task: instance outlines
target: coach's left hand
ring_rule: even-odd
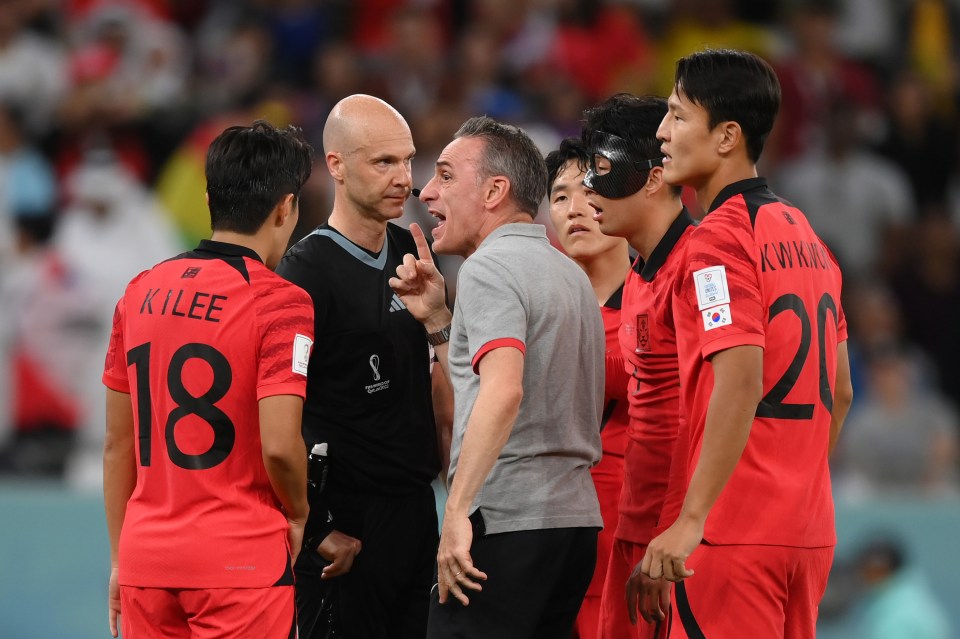
[[[486,580],[488,576],[473,565],[470,550],[473,539],[472,524],[467,516],[458,516],[447,513],[444,518],[438,553],[438,570],[439,602],[444,605],[451,594],[465,606],[469,605],[469,600],[463,589],[481,591],[482,587],[479,581]]]

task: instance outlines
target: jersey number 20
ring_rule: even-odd
[[[814,403],[791,404],[784,401],[787,395],[795,385],[806,363],[812,341],[811,321],[803,300],[796,294],[785,294],[775,300],[769,310],[769,322],[782,312],[790,311],[796,315],[801,324],[801,337],[797,352],[789,366],[781,378],[760,402],[756,412],[757,417],[775,418],[790,420],[803,420],[812,419],[814,412]],[[833,409],[833,396],[829,383],[826,358],[825,331],[829,312],[833,317],[833,323],[835,327],[838,321],[836,304],[830,293],[824,293],[817,306],[818,374],[820,401],[829,412]]]
[[[176,406],[167,416],[165,430],[166,449],[172,462],[182,468],[190,470],[203,470],[211,468],[223,462],[232,450],[235,440],[235,427],[228,415],[215,405],[225,396],[232,383],[232,370],[226,357],[211,345],[197,343],[188,343],[179,348],[173,355],[169,364],[167,376],[167,386]],[[136,368],[138,404],[137,411],[139,426],[140,466],[151,466],[152,405],[149,374],[150,368],[151,344],[148,342],[127,351],[127,364]],[[209,450],[199,454],[187,454],[178,447],[174,435],[177,422],[188,415],[195,415],[210,425],[215,436]],[[183,369],[189,359],[201,359],[209,365],[213,373],[213,379],[210,388],[200,396],[193,396],[183,383]]]

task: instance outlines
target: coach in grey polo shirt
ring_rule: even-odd
[[[427,637],[568,637],[593,572],[596,556],[596,533],[603,523],[589,470],[600,458],[599,427],[603,398],[604,332],[597,302],[584,272],[549,244],[543,227],[532,222],[546,189],[546,169],[539,151],[521,130],[484,117],[468,120],[440,155],[434,176],[419,196],[440,223],[433,233],[435,252],[468,257],[460,270],[453,317],[444,305],[443,280],[435,268],[420,229],[412,226],[419,256],[407,255],[391,284],[412,314],[423,322],[443,367],[449,372],[454,387],[455,415],[448,497],[438,556],[438,587],[432,598]]]

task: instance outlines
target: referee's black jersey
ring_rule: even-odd
[[[320,441],[328,441],[330,466],[328,485],[333,492],[356,491],[393,494],[407,493],[424,488],[439,474],[440,463],[432,403],[429,347],[422,325],[414,319],[388,285],[405,253],[417,254],[411,232],[389,223],[385,242],[378,256],[358,247],[325,223],[292,247],[279,264],[277,274],[307,290],[315,306],[315,342],[309,365],[302,431],[309,447]]]

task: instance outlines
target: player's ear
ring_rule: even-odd
[[[659,166],[652,167],[648,174],[648,178],[644,188],[648,196],[656,194],[665,184],[663,180],[663,168]]]
[[[730,153],[739,145],[743,144],[744,140],[743,133],[740,124],[734,121],[726,121],[718,124],[717,129],[719,135],[718,148],[718,152],[723,155]]]
[[[294,194],[289,193],[283,196],[275,208],[273,218],[275,226],[281,227],[288,223],[288,220],[295,215],[297,208],[296,200]]]

